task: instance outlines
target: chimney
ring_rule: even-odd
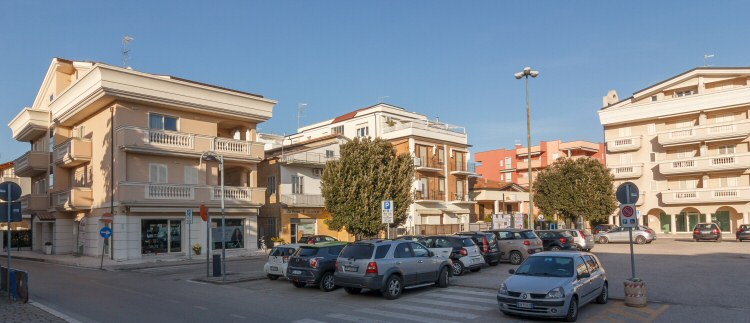
[[[603,99],[603,107],[607,107],[618,102],[619,102],[619,100],[617,92],[613,89],[614,90],[609,90],[607,94]]]
[[[515,144],[515,149],[523,148],[523,145],[518,143]]]

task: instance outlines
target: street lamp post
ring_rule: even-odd
[[[225,201],[224,178],[224,162],[223,155],[219,155],[212,151],[207,151],[202,154],[200,158],[199,167],[203,160],[210,161],[219,161],[220,181],[221,219],[221,228],[222,256],[222,280],[225,280],[226,276],[226,246],[225,242],[226,238],[225,229]],[[213,192],[209,193],[213,195]]]
[[[532,181],[533,183],[531,154],[530,110],[530,104],[528,84],[528,78],[530,75],[533,79],[538,76],[540,72],[532,70],[530,67],[525,67],[522,72],[515,73],[515,78],[518,79],[525,78],[527,114],[527,154],[529,189],[529,229],[533,229],[533,209],[534,207],[533,200]]]

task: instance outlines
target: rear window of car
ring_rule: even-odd
[[[390,248],[390,245],[380,245],[382,246],[378,246],[375,253],[375,259],[381,259],[385,258]]]
[[[574,237],[578,237],[578,232],[574,230],[572,231],[565,231],[567,232],[572,236]]]
[[[534,232],[529,230],[530,231],[521,231],[520,234],[524,239],[534,239],[538,238],[537,236]]]
[[[490,233],[485,234],[485,238],[486,237],[489,244],[493,244],[496,243],[496,239],[494,234]]]
[[[344,248],[341,252],[339,256],[344,258],[351,259],[369,259],[372,257],[375,246],[368,244],[352,244],[354,245],[349,245]]]
[[[339,255],[344,247],[346,246],[344,245],[340,245],[336,246],[332,246],[327,248],[330,255]]]
[[[472,239],[473,238],[462,238],[461,241],[463,246],[466,247],[476,246],[476,245]]]
[[[301,257],[308,257],[315,256],[320,248],[308,247],[301,247],[294,256]]]
[[[713,229],[713,224],[700,224],[696,225],[697,230],[698,229]]]

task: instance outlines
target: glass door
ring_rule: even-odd
[[[291,243],[298,243],[297,229],[298,225],[295,223],[291,223],[290,226],[290,232],[291,238],[290,236]]]
[[[665,213],[661,213],[660,216],[660,221],[661,225],[662,233],[670,233],[671,231],[671,217]]]
[[[722,232],[731,232],[730,218],[729,211],[719,211],[714,214],[712,214],[712,222],[714,222],[718,224],[719,225]]]
[[[169,223],[169,252],[180,252],[182,251],[181,247],[182,243],[181,234],[181,222],[183,221],[177,220],[170,220]]]
[[[700,221],[701,216],[700,214],[691,212],[692,213],[688,213],[689,226],[688,227],[686,231],[692,231],[695,227]]]

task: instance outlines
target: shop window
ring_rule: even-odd
[[[142,252],[144,254],[173,253],[182,251],[182,220],[177,220],[158,219],[160,220],[142,220],[142,230],[141,234]]]
[[[224,233],[226,249],[237,249],[244,248],[244,225],[242,219],[225,219],[225,229]],[[212,241],[214,250],[220,250],[222,247],[222,234],[221,219],[212,219]]]

